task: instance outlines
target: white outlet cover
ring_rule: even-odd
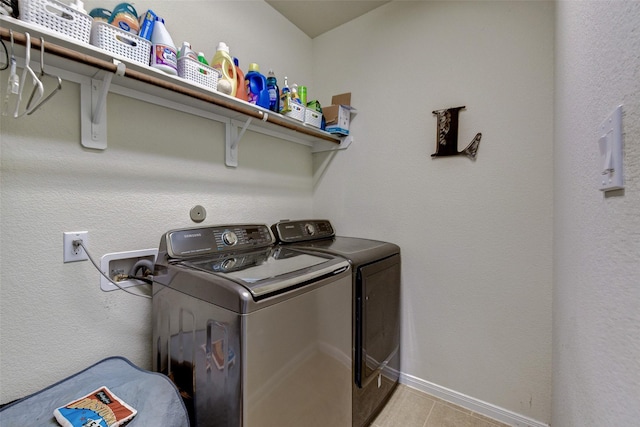
[[[616,108],[616,110],[599,126],[599,138],[598,142],[599,150],[597,177],[599,190],[604,191],[619,190],[624,188],[623,177],[623,152],[622,129],[622,104]]]
[[[142,258],[152,256],[154,261],[156,260],[158,251],[157,247],[150,249],[146,249],[120,252],[110,253],[103,255],[100,262],[100,270],[109,277],[110,273],[109,268],[112,261],[131,259],[133,265],[138,258]],[[119,290],[119,288],[113,284],[100,273],[100,286],[102,291],[110,291]],[[145,283],[137,280],[124,280],[117,283],[121,288],[125,288],[134,286],[138,286]]]
[[[77,239],[82,239],[84,245],[88,247],[88,231],[81,231],[79,232],[63,232],[63,262],[65,263],[88,260],[88,256],[82,247],[79,247],[77,251],[74,251],[73,245],[73,241]]]

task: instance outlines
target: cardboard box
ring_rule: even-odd
[[[356,110],[350,105],[351,99],[351,92],[332,96],[332,105],[322,108],[326,123],[325,128],[327,132],[344,135],[349,135],[350,120],[352,112]]]

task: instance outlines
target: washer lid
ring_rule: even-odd
[[[305,285],[317,280],[340,273],[349,268],[349,263],[345,260],[326,254],[310,254],[298,250],[277,246],[269,249],[248,253],[237,253],[219,257],[189,261],[183,261],[184,265],[225,277],[241,285],[249,291],[255,300],[259,300],[274,295]]]

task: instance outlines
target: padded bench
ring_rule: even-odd
[[[109,357],[67,378],[31,395],[6,405],[0,409],[0,427],[52,426],[60,426],[53,415],[54,410],[71,402],[103,386],[107,387],[113,393],[137,411],[137,415],[128,423],[126,427],[189,427],[188,413],[175,385],[164,375],[140,369],[124,357]]]

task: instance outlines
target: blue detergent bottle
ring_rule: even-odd
[[[277,84],[277,80],[273,70],[269,70],[267,81],[267,88],[269,93],[270,101],[269,108],[271,111],[278,112],[280,111],[280,93],[279,88]]]
[[[248,102],[257,105],[266,109],[269,109],[270,101],[269,93],[265,76],[260,73],[258,64],[254,63],[251,63],[248,71],[245,76],[245,83],[247,90]]]

